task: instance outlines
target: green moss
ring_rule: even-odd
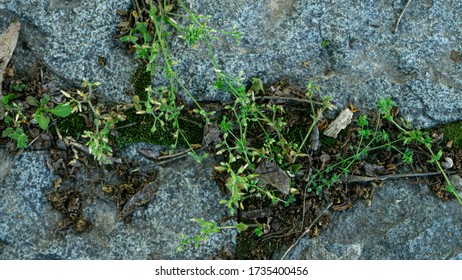
[[[63,136],[70,136],[76,139],[78,139],[83,133],[86,129],[86,123],[84,118],[78,114],[74,113],[65,118],[62,118],[58,117],[57,120],[57,127],[62,135]]]
[[[125,112],[127,119],[123,122],[119,122],[117,126],[122,127],[132,124],[136,124],[118,130],[117,136],[112,139],[119,147],[125,144],[135,143],[140,142],[149,143],[166,146],[169,146],[175,143],[175,139],[173,133],[175,132],[172,126],[167,124],[153,133],[150,131],[154,123],[153,118],[148,115],[138,115],[134,109],[131,109]],[[181,129],[186,137],[189,144],[198,144],[202,143],[203,133],[203,127],[180,119],[179,121]],[[184,146],[188,144],[180,134],[177,145]]]
[[[134,94],[139,96],[141,101],[146,101],[147,99],[147,94],[145,89],[149,86],[151,85],[151,78],[150,73],[146,71],[146,66],[141,64],[135,69],[135,70],[130,79],[130,81],[132,84],[134,90]]]
[[[320,133],[319,136],[319,141],[320,141],[322,145],[324,145],[328,147],[332,147],[337,143],[337,139],[335,138],[326,136],[322,133]]]
[[[301,144],[306,134],[308,129],[306,125],[299,125],[291,127],[287,132],[286,135],[284,135],[286,139],[289,143],[295,143],[299,145]]]
[[[453,141],[453,147],[457,149],[462,148],[462,122],[455,122],[443,126],[441,129],[444,134],[444,138],[445,142]]]

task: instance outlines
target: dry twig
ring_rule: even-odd
[[[394,33],[396,33],[399,26],[401,20],[407,8],[411,1],[412,0],[408,0],[405,5],[397,21],[394,31]]]
[[[340,179],[344,182],[350,183],[355,182],[366,182],[379,181],[383,181],[389,179],[405,178],[412,177],[423,177],[440,175],[443,174],[439,171],[435,171],[437,172],[417,173],[392,174],[379,176],[367,176],[351,175],[346,178],[344,178]],[[445,173],[449,175],[454,174],[454,172],[447,172]]]
[[[301,239],[306,235],[314,224],[328,211],[333,204],[332,201],[321,213],[321,214],[317,216],[309,226],[297,240],[294,244],[293,243],[285,253],[281,259],[282,260],[286,259],[285,258],[293,247],[298,244]]]

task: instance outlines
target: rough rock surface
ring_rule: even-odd
[[[220,1],[194,0],[192,5],[195,11],[212,16],[209,24],[216,28],[231,29],[234,25],[243,35],[240,46],[236,46],[232,40],[215,41],[215,52],[221,67],[229,74],[237,76],[240,70],[244,71],[246,77],[259,76],[266,82],[274,82],[285,77],[303,88],[312,80],[321,86],[321,95],[333,96],[333,102],[343,107],[351,102],[361,108],[375,108],[375,102],[381,96],[390,96],[395,100],[404,115],[417,126],[428,126],[460,119],[462,80],[462,61],[459,56],[462,51],[462,35],[460,31],[462,19],[462,2],[457,0],[427,0],[412,2],[405,12],[396,33],[394,30],[405,1],[328,1],[316,0]],[[181,65],[186,77],[186,84],[194,88],[193,92],[206,92],[213,97],[211,70],[205,72],[206,50],[197,48],[192,51],[186,48],[175,54],[183,60]],[[322,48],[323,41],[329,45]],[[459,54],[458,60],[454,54]]]
[[[209,23],[211,27],[229,30],[234,26],[242,33],[241,45],[237,46],[232,39],[221,38],[213,43],[216,56],[221,67],[228,73],[235,76],[242,70],[246,77],[259,76],[266,82],[273,82],[285,77],[303,88],[309,81],[315,81],[321,86],[322,94],[332,96],[335,103],[343,106],[350,102],[362,108],[373,108],[379,96],[390,96],[398,103],[403,114],[416,125],[428,126],[460,119],[459,111],[462,106],[460,99],[462,67],[462,41],[460,29],[462,3],[457,0],[427,0],[410,3],[395,33],[396,22],[403,8],[404,1],[324,1],[288,0],[249,1],[239,0],[228,1],[186,0],[195,12],[212,16]],[[101,95],[116,100],[127,100],[125,90],[131,87],[128,81],[135,64],[119,43],[114,41],[115,25],[121,20],[116,11],[131,6],[131,0],[105,1],[77,0],[72,1],[58,0],[43,1],[37,0],[17,0],[13,1],[0,1],[0,27],[4,28],[13,18],[19,18],[24,25],[20,39],[24,47],[17,49],[17,60],[31,59],[29,50],[59,75],[78,85],[85,77],[102,82]],[[180,77],[198,99],[229,99],[229,96],[213,91],[214,72],[206,48],[202,46],[193,49],[176,40],[173,50],[174,59],[178,62],[176,69]],[[98,62],[100,57],[106,58],[106,66],[101,66]]]
[[[321,94],[333,96],[333,102],[343,107],[349,102],[360,108],[373,108],[379,96],[391,96],[401,108],[401,113],[416,125],[427,126],[461,119],[462,63],[461,0],[431,0],[413,1],[406,10],[396,33],[395,26],[405,1],[400,0],[380,1],[328,1],[314,0],[220,1],[197,0],[188,2],[195,11],[212,16],[209,26],[231,30],[234,24],[243,34],[240,46],[236,46],[232,39],[220,39],[212,43],[220,66],[229,74],[236,75],[242,70],[246,77],[259,76],[266,82],[273,82],[285,77],[303,88],[311,80],[321,85]],[[172,247],[177,243],[176,234],[189,227],[188,219],[204,212],[215,214],[219,195],[209,177],[202,172],[207,169],[183,160],[165,174],[171,181],[147,207],[136,211],[134,219],[128,226],[120,226],[115,222],[114,206],[103,201],[89,202],[100,207],[99,212],[88,215],[98,227],[95,231],[73,236],[54,234],[53,230],[60,217],[46,201],[45,192],[52,188],[54,176],[47,171],[43,153],[27,152],[14,159],[8,177],[1,169],[0,216],[0,258],[148,258],[152,253],[167,258],[206,258],[217,252],[223,244],[214,239],[212,245],[195,253],[180,255]],[[120,21],[116,11],[130,6],[131,0],[94,1],[90,0],[0,0],[0,28],[4,29],[14,18],[22,22],[19,45],[13,57],[17,69],[31,69],[36,60],[45,64],[57,75],[77,86],[84,78],[102,82],[99,95],[115,101],[128,100],[124,90],[130,88],[129,79],[135,67],[133,60],[113,38],[116,24]],[[350,211],[337,214],[324,239],[304,240],[290,258],[462,258],[460,247],[460,210],[452,202],[443,204],[423,189],[418,191],[404,180],[377,191],[372,208],[358,205]],[[222,100],[230,97],[213,90],[214,72],[205,47],[191,48],[175,40],[173,54],[178,63],[176,71],[195,96],[204,100]],[[180,202],[190,202],[188,218],[171,207],[180,207]],[[369,224],[360,216],[361,212],[371,212]],[[105,67],[98,62],[101,57],[106,59]],[[199,195],[199,189],[211,189]],[[371,245],[365,246],[359,236]],[[107,235],[115,228],[114,235]],[[395,199],[403,199],[397,205]],[[2,161],[4,167],[9,161]]]
[[[187,158],[170,167],[160,168],[157,178],[160,187],[155,197],[148,205],[136,208],[130,223],[125,223],[118,218],[115,202],[102,192],[100,186],[83,184],[70,186],[65,180],[60,188],[73,187],[89,197],[82,202],[82,216],[89,220],[94,226],[91,230],[78,234],[71,229],[58,231],[57,227],[62,218],[60,213],[52,208],[46,194],[54,191],[53,183],[58,178],[50,173],[45,163],[47,155],[45,152],[25,152],[14,158],[6,157],[0,164],[1,176],[0,211],[1,215],[0,230],[0,259],[186,259],[209,259],[220,255],[223,250],[232,252],[234,245],[234,233],[230,231],[211,237],[209,245],[197,248],[190,247],[180,252],[177,251],[181,233],[191,236],[198,233],[198,227],[189,220],[196,217],[202,217],[208,220],[217,220],[227,215],[227,209],[218,203],[223,196],[211,178],[211,160],[207,160],[200,164],[195,164],[195,159]],[[3,151],[0,151],[0,157],[3,158]]]
[[[116,35],[116,25],[122,20],[116,11],[127,9],[131,4],[131,0],[115,1],[69,0],[14,0],[0,0],[0,29],[4,29],[13,19],[18,19],[22,24],[18,46],[13,57],[17,70],[26,71],[35,68],[37,62],[43,63],[59,77],[70,82],[70,86],[79,86],[85,78],[93,82],[98,81],[102,83],[100,92],[101,96],[117,101],[130,100],[122,93],[130,87],[129,79],[137,64],[128,56],[124,47],[112,38]],[[101,65],[101,59],[105,60],[105,66]]]
[[[392,181],[384,183],[382,187],[375,192],[371,207],[360,201],[352,209],[342,212],[335,212],[332,223],[317,238],[303,239],[291,250],[286,259],[396,259],[462,259],[462,208],[456,200],[444,202],[433,196],[426,185],[413,184],[407,181]],[[282,250],[273,256],[279,258],[286,252]]]

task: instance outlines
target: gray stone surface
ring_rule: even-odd
[[[396,34],[394,28],[405,1],[328,1],[316,0],[220,1],[194,0],[192,5],[195,11],[213,16],[209,25],[218,28],[229,29],[234,25],[242,32],[243,37],[238,47],[229,40],[215,41],[215,52],[221,67],[231,75],[237,75],[241,69],[246,77],[259,76],[266,82],[273,82],[285,77],[303,88],[311,81],[316,81],[321,87],[322,95],[333,96],[333,103],[344,106],[351,102],[361,108],[375,108],[375,102],[381,96],[390,96],[395,100],[404,115],[416,125],[427,126],[461,119],[462,61],[454,62],[450,57],[452,51],[462,52],[462,34],[460,30],[462,22],[462,2],[457,0],[435,0],[413,1],[406,10]],[[213,93],[211,71],[205,71],[206,50],[199,48],[193,49],[178,49],[177,57],[181,58],[180,74],[185,73],[185,82],[202,96],[205,92],[211,98],[221,98]],[[323,40],[330,40],[330,45],[326,48],[321,47]],[[302,62],[308,62],[306,67]]]
[[[361,201],[354,205],[352,209],[342,212],[335,212],[332,223],[316,238],[304,238],[290,252],[287,259],[399,259],[460,259],[462,252],[462,207],[456,200],[444,202],[433,196],[426,185],[419,185],[404,181],[392,181],[384,183],[382,187],[376,190],[370,207]],[[278,259],[286,252],[282,250],[273,256]]]
[[[234,26],[244,35],[238,47],[232,39],[221,38],[213,43],[215,53],[221,68],[235,77],[242,70],[246,77],[259,76],[266,82],[273,82],[286,77],[303,88],[310,81],[316,81],[322,88],[321,94],[332,96],[335,104],[343,106],[350,102],[362,108],[374,108],[378,96],[390,96],[398,103],[404,116],[418,126],[428,126],[460,119],[462,80],[462,60],[455,61],[450,58],[452,52],[462,52],[462,41],[460,27],[462,20],[462,3],[457,0],[428,0],[412,2],[406,10],[396,33],[394,31],[397,20],[403,8],[403,1],[334,1],[280,0],[252,1],[236,0],[230,1],[186,0],[196,12],[212,16],[209,23],[211,27],[229,30]],[[16,53],[18,60],[30,57],[29,50],[58,74],[78,85],[85,77],[103,83],[99,94],[113,100],[128,100],[124,90],[130,88],[128,80],[134,68],[134,63],[121,45],[113,40],[116,24],[121,20],[115,11],[130,7],[130,0],[104,1],[78,0],[71,1],[59,0],[18,0],[14,1],[0,1],[0,27],[4,27],[14,18],[19,18],[24,25],[20,37],[22,43]],[[218,100],[229,99],[227,95],[213,90],[214,72],[206,48],[202,45],[193,49],[174,38],[172,55],[179,64],[175,67],[180,77],[198,99],[207,100]],[[103,67],[98,64],[99,56],[107,58],[107,65]],[[323,40],[331,41],[327,48],[321,47]],[[163,84],[157,76],[154,83]]]
[[[201,246],[197,249],[190,247],[178,253],[177,249],[180,241],[179,233],[183,233],[190,236],[198,233],[198,227],[189,220],[195,217],[202,217],[208,220],[217,220],[227,215],[229,210],[218,203],[223,196],[211,178],[213,161],[207,159],[201,164],[195,164],[195,159],[189,158],[179,161],[173,166],[159,169],[158,180],[160,187],[155,198],[146,206],[138,207],[133,214],[132,220],[128,223],[121,221],[118,216],[115,202],[101,191],[101,186],[88,183],[89,174],[81,174],[77,183],[63,182],[61,188],[74,188],[85,194],[91,194],[83,203],[82,215],[94,224],[94,228],[78,235],[72,230],[57,231],[57,226],[61,219],[61,214],[51,208],[51,204],[47,199],[46,194],[54,190],[53,184],[57,177],[51,174],[45,164],[47,154],[43,152],[25,152],[14,158],[6,158],[0,162],[1,177],[0,208],[0,241],[2,245],[0,259],[148,259],[152,258],[169,259],[209,259],[220,255],[221,250],[232,251],[235,245],[234,232],[230,231],[212,236],[207,246]]]
[[[127,54],[126,49],[112,38],[116,35],[116,26],[121,20],[116,10],[127,9],[131,4],[130,0],[93,1],[89,0],[0,0],[0,29],[4,29],[13,19],[18,19],[22,24],[18,46],[13,57],[17,70],[31,70],[37,61],[42,63],[49,67],[57,76],[69,81],[74,86],[79,86],[84,79],[101,82],[100,96],[117,101],[125,101],[129,100],[124,93],[125,89],[130,89],[129,79],[137,64]],[[102,66],[98,62],[100,57],[106,58],[106,65]]]
[[[188,2],[195,11],[212,16],[210,27],[229,29],[234,25],[244,34],[240,45],[236,46],[231,39],[222,38],[212,43],[221,68],[235,76],[242,70],[246,77],[259,76],[267,83],[286,78],[303,88],[310,80],[321,85],[321,95],[331,95],[335,104],[343,106],[350,102],[360,108],[373,108],[379,96],[390,96],[399,104],[402,114],[416,125],[427,126],[461,119],[462,61],[451,60],[451,52],[462,52],[462,2],[457,0],[432,0],[412,1],[404,15],[398,30],[394,33],[395,25],[405,1],[330,1],[313,0],[219,1],[197,0]],[[1,258],[145,258],[158,254],[166,258],[207,258],[219,251],[223,245],[217,240],[203,251],[179,254],[172,249],[176,234],[191,227],[186,213],[219,216],[218,194],[205,168],[192,164],[191,159],[179,162],[175,168],[165,170],[165,179],[174,180],[160,191],[157,198],[145,208],[137,210],[131,224],[123,226],[116,222],[114,205],[103,200],[90,201],[87,214],[97,226],[94,231],[80,235],[52,233],[60,217],[46,201],[45,192],[51,189],[54,177],[48,171],[44,163],[45,153],[27,152],[12,161],[1,161],[0,226]],[[23,25],[18,46],[13,58],[17,69],[28,70],[36,60],[43,62],[59,76],[77,85],[85,78],[102,82],[100,96],[117,101],[129,100],[124,91],[130,87],[128,80],[135,66],[133,60],[113,38],[119,18],[115,11],[129,7],[131,0],[92,1],[88,0],[0,0],[0,28],[4,29],[16,17]],[[453,202],[443,204],[429,194],[425,187],[420,189],[403,181],[387,184],[377,192],[372,208],[359,204],[350,211],[336,214],[324,237],[302,242],[291,258],[372,258],[461,259],[461,208]],[[222,100],[230,97],[212,89],[214,75],[205,47],[190,48],[174,38],[172,55],[179,62],[176,68],[180,77],[196,97],[203,100]],[[107,58],[106,67],[98,64],[99,57]],[[361,215],[366,212],[371,216],[368,224]],[[181,209],[180,202],[191,202],[190,206]],[[328,47],[320,47],[325,40],[331,41]],[[208,196],[201,191],[204,186],[208,188]],[[9,163],[10,173],[3,172]],[[403,199],[397,205],[395,199]]]

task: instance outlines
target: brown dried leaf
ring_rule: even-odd
[[[273,162],[268,161],[264,159],[257,168],[255,172],[259,175],[259,180],[258,184],[260,187],[264,187],[269,184],[276,188],[284,194],[289,194],[290,190],[290,177],[280,168]]]
[[[155,196],[155,194],[158,188],[159,188],[159,184],[155,181],[154,181],[145,185],[142,190],[139,191],[131,197],[131,199],[127,202],[123,208],[122,213],[122,218],[124,219],[133,213],[133,212],[136,208],[136,207],[144,205],[150,202]]]
[[[365,164],[364,162],[364,169],[367,176],[373,177],[378,175],[384,172],[386,168],[382,165],[371,164],[366,162]]]
[[[10,25],[4,33],[0,34],[0,86],[3,81],[3,75],[8,64],[10,60],[14,50],[16,46],[20,28],[20,22],[15,22]],[[0,95],[1,93],[1,85],[0,87]]]
[[[222,142],[221,137],[221,133],[220,129],[217,124],[213,124],[211,125],[207,124],[204,129],[204,131],[203,146],[207,148],[211,147],[215,147],[218,144]]]

